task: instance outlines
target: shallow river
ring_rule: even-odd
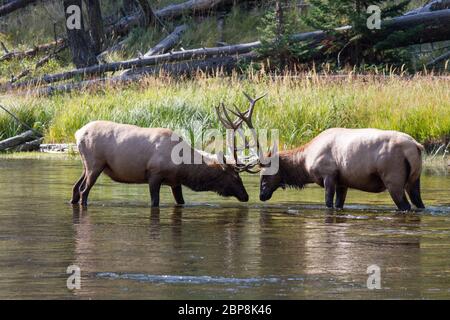
[[[397,214],[387,193],[375,195],[354,191],[349,192],[347,208],[339,213],[324,209],[322,189],[313,186],[301,191],[278,191],[269,203],[261,203],[258,199],[258,176],[245,176],[245,183],[251,197],[250,202],[242,204],[233,199],[224,199],[212,193],[194,193],[185,189],[186,207],[175,207],[169,189],[163,187],[162,206],[158,211],[149,208],[148,188],[144,185],[123,185],[111,182],[103,176],[92,190],[89,209],[83,210],[69,206],[72,185],[80,175],[81,166],[78,160],[0,160],[0,298],[51,298],[78,299],[101,298],[170,299],[253,298],[296,299],[341,298],[450,298],[450,176],[426,175],[423,179],[423,197],[428,210],[420,213]],[[67,268],[72,265],[80,267],[81,288],[72,290],[67,289]],[[380,268],[379,281],[381,289],[367,289],[367,268],[374,265]]]

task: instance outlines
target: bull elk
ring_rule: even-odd
[[[160,200],[160,189],[162,185],[170,186],[174,197],[177,204],[184,204],[182,184],[195,191],[213,191],[224,197],[234,196],[240,201],[244,202],[248,201],[249,197],[238,173],[251,170],[251,164],[241,164],[234,151],[234,162],[230,163],[226,159],[192,148],[171,130],[162,128],[143,128],[132,125],[122,124],[106,121],[95,121],[89,123],[76,132],[76,140],[84,168],[81,176],[73,188],[72,204],[77,204],[81,201],[82,206],[87,206],[89,192],[102,172],[118,183],[149,184],[152,207],[158,207]],[[252,111],[257,99],[253,100],[247,96],[250,100],[250,109],[243,113],[239,113],[243,118],[234,122],[228,121],[229,116],[222,104],[224,116],[220,114],[221,108],[216,107],[220,121],[227,127],[235,131],[240,128],[243,122],[251,122]],[[192,163],[186,163],[176,164],[172,159],[172,150],[180,143],[185,144],[181,150],[191,150],[191,157],[203,159],[200,164]]]
[[[260,200],[265,201],[270,199],[275,190],[281,187],[303,188],[306,184],[315,183],[325,188],[325,201],[327,207],[332,208],[335,195],[336,195],[335,208],[343,208],[348,188],[356,189],[368,192],[377,193],[387,190],[400,211],[408,211],[412,208],[405,194],[407,192],[412,203],[418,208],[424,208],[420,192],[420,178],[422,167],[422,157],[423,147],[407,134],[395,131],[389,131],[374,129],[355,129],[334,128],[324,131],[307,144],[297,149],[280,152],[269,153],[268,157],[279,156],[279,171],[274,175],[265,175],[263,167],[261,172],[260,193]]]

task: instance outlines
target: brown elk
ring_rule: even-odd
[[[409,211],[411,207],[405,194],[405,189],[416,208],[424,208],[420,192],[420,178],[422,166],[422,157],[423,147],[407,134],[395,131],[387,131],[375,129],[354,129],[334,128],[324,131],[307,144],[297,149],[269,154],[268,157],[278,156],[279,166],[278,172],[274,175],[264,175],[264,167],[261,172],[260,193],[260,201],[270,200],[274,191],[281,187],[301,188],[310,183],[315,183],[325,188],[326,207],[332,208],[335,195],[336,195],[335,208],[343,208],[348,188],[377,193],[387,190],[400,211]]]
[[[80,153],[84,168],[82,175],[73,188],[72,204],[77,204],[81,200],[81,205],[87,205],[88,195],[102,171],[113,180],[122,183],[149,184],[151,199],[151,205],[155,207],[159,206],[161,185],[167,185],[171,187],[173,195],[177,204],[184,204],[182,184],[195,191],[213,191],[225,197],[232,196],[236,197],[239,201],[246,202],[249,197],[238,173],[251,169],[249,165],[242,164],[238,161],[236,152],[234,152],[234,163],[230,163],[223,158],[192,148],[171,130],[162,128],[141,128],[136,126],[105,121],[94,121],[86,125],[76,132],[77,145]],[[250,109],[240,114],[243,118],[233,122],[229,121],[229,116],[222,104],[225,117],[220,115],[220,107],[216,108],[221,122],[228,128],[236,130],[241,126],[243,121],[250,121],[254,105],[257,100],[250,99]],[[179,143],[184,144],[181,149],[190,151],[192,159],[200,157],[202,163],[175,163],[172,159],[172,151]]]

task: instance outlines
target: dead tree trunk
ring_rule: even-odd
[[[41,145],[44,139],[45,138],[39,138],[28,142],[26,142],[18,146],[13,148],[12,151],[17,152],[24,152],[37,151],[40,149],[40,145]]]
[[[144,58],[150,57],[159,54],[163,54],[167,52],[174,47],[179,43],[182,36],[187,29],[187,25],[182,25],[177,27],[176,27],[174,31],[168,36],[161,41],[155,46],[142,56]],[[131,70],[127,70],[124,74],[125,75],[129,74]]]
[[[0,62],[5,61],[7,61],[13,59],[20,59],[28,57],[32,57],[41,52],[45,52],[48,51],[56,46],[60,45],[66,47],[67,43],[64,39],[58,39],[58,41],[45,44],[34,47],[34,48],[23,51],[14,51],[8,52],[4,55],[0,57]]]
[[[88,19],[90,30],[91,39],[94,46],[95,53],[98,54],[102,51],[103,47],[105,34],[104,35],[103,21],[100,4],[99,0],[84,0],[87,7]]]
[[[152,56],[158,54],[162,54],[167,52],[174,47],[179,43],[182,36],[187,29],[187,25],[183,25],[176,27],[174,31],[146,53],[145,52],[144,57],[147,57]]]
[[[247,53],[257,48],[262,44],[259,40],[255,42],[251,43],[240,44],[222,47],[204,48],[181,51],[169,53],[143,58],[139,58],[126,61],[110,63],[96,66],[92,66],[52,75],[49,75],[15,84],[13,88],[56,82],[65,80],[80,76],[95,75],[107,72],[111,72],[129,69],[133,69],[170,62],[181,61],[191,59],[204,59],[209,57],[227,55],[233,55]]]
[[[189,61],[144,68],[134,71],[128,74],[109,78],[103,78],[59,85],[55,86],[49,86],[28,91],[27,94],[50,95],[55,93],[68,92],[79,90],[85,90],[90,88],[94,88],[106,85],[114,86],[115,85],[121,85],[138,81],[146,76],[156,74],[162,74],[174,76],[188,76],[200,72],[209,74],[220,73],[228,73],[237,68],[238,64],[243,62],[245,63],[257,60],[258,56],[252,53],[248,53],[240,56],[231,56],[216,58],[212,58],[199,61]]]
[[[426,66],[429,67],[431,67],[447,60],[450,60],[450,51],[449,51],[445,53],[429,62]]]
[[[20,145],[26,142],[32,141],[32,140],[36,139],[35,134],[33,131],[29,130],[17,136],[6,139],[7,140],[0,141],[0,151],[3,151]]]
[[[14,1],[8,2],[8,3],[1,6],[0,7],[0,17],[8,14],[14,11],[25,7],[29,5],[30,4],[37,2],[37,0],[16,0]]]
[[[222,3],[227,1],[221,0],[191,0],[178,4],[170,5],[162,9],[157,11],[157,16],[164,19],[171,18],[176,18],[181,16],[189,12],[196,11],[202,11],[209,10]]]
[[[147,0],[137,0],[137,1],[139,4],[143,13],[143,18],[145,27],[146,26],[148,26],[152,24],[155,25],[157,21],[157,18],[155,14],[149,4]]]
[[[66,20],[66,25],[68,44],[72,54],[72,60],[77,68],[83,68],[97,64],[96,54],[90,38],[84,28],[83,17],[81,9],[82,7],[82,0],[65,0],[63,1]]]
[[[123,5],[123,9],[125,13],[127,13],[134,12],[136,9],[136,4],[137,6],[136,0],[124,0],[122,1]]]
[[[49,54],[42,58],[35,64],[34,68],[29,68],[24,70],[16,76],[13,76],[10,81],[9,84],[11,84],[30,74],[33,70],[36,70],[44,65],[48,62],[60,52],[64,50],[67,46],[59,46],[61,47],[57,48]]]

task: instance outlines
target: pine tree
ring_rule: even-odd
[[[299,12],[292,10],[295,1],[284,0],[284,1],[277,0],[266,3],[273,6],[264,17],[261,24],[263,26],[257,29],[262,36],[261,38],[262,46],[257,50],[261,56],[266,57],[270,60],[271,67],[282,71],[291,68],[295,64],[309,60],[312,55],[312,51],[308,43],[295,43],[289,40],[293,34],[298,33],[299,27]]]
[[[311,6],[307,16],[303,17],[303,21],[313,29],[326,31],[333,36],[333,41],[329,41],[325,44],[321,42],[321,49],[326,55],[328,61],[335,62],[339,66],[346,64],[357,66],[364,64],[378,64],[401,63],[404,58],[401,51],[384,50],[383,48],[387,41],[397,41],[398,37],[406,36],[406,32],[387,35],[382,35],[383,31],[374,29],[372,30],[367,27],[367,20],[372,13],[367,13],[367,8],[372,5],[378,6],[381,10],[381,20],[401,15],[406,9],[411,0],[396,1],[386,0],[309,0]],[[343,32],[334,29],[348,25],[352,27],[349,31]],[[414,32],[416,30],[411,30],[407,33]]]

